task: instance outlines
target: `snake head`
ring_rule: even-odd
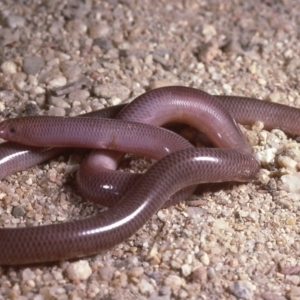
[[[10,119],[0,122],[0,138],[5,140],[27,145],[36,146],[40,146],[36,143],[42,138],[44,134],[44,127],[40,125],[46,122],[46,128],[49,124],[49,121],[47,124],[47,116],[31,116],[27,117],[22,117]]]
[[[20,118],[15,118],[17,119],[11,119],[0,122],[0,138],[1,138],[8,141],[13,141],[18,142],[18,138],[19,134],[17,134],[18,132],[18,119]]]

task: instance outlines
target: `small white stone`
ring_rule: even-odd
[[[43,88],[39,86],[36,86],[34,89],[34,93],[37,95],[41,95],[46,93],[46,90]]]
[[[258,82],[261,86],[266,86],[267,82],[264,78],[260,78],[259,77]]]
[[[17,65],[12,61],[5,61],[3,64],[2,62],[1,69],[4,74],[8,74],[9,75],[17,73]]]
[[[112,98],[108,100],[108,103],[111,105],[117,105],[121,103],[122,101],[120,98],[116,97],[112,97]]]
[[[252,131],[253,130],[257,133],[261,132],[262,131],[264,127],[264,123],[260,121],[256,121],[252,127]]]
[[[168,275],[170,276],[166,277],[165,281],[164,281],[166,286],[168,286],[174,291],[175,291],[179,290],[182,284],[182,281],[180,277],[175,275]]]
[[[181,266],[181,262],[179,262],[176,260],[172,260],[171,263],[170,262],[172,268],[175,269],[180,269],[182,265]]]
[[[283,175],[281,178],[282,183],[283,181],[283,189],[288,192],[293,193],[300,192],[300,172],[296,172],[298,173]]]
[[[278,103],[280,101],[281,97],[280,93],[276,92],[274,92],[270,94],[269,97],[270,101],[273,102]]]
[[[210,260],[208,254],[205,252],[204,251],[200,258],[200,261],[206,266],[208,266],[210,262]]]
[[[100,286],[98,282],[91,282],[93,283],[89,284],[88,289],[88,295],[90,299],[93,298],[95,298],[97,294],[101,291]],[[72,298],[74,300],[75,300],[73,296]]]
[[[32,185],[32,179],[30,176],[26,181],[26,182],[28,185]]]
[[[216,219],[213,223],[213,228],[219,230],[233,231],[231,230],[233,229],[229,227],[227,222],[225,220],[221,219]]]
[[[0,102],[0,112],[3,112],[5,108],[5,107],[4,103]],[[1,97],[1,96],[0,95],[0,97]]]
[[[188,292],[182,289],[180,290],[178,295],[179,299],[188,299]]]
[[[192,270],[191,266],[187,264],[183,264],[181,267],[181,271],[183,276],[186,277],[190,275],[192,271]]]
[[[262,184],[266,184],[268,183],[270,179],[269,174],[270,176],[270,171],[269,171],[265,169],[261,169],[258,174],[258,178]]]
[[[22,279],[25,281],[34,280],[36,278],[36,274],[33,272],[32,271],[30,268],[27,268],[23,270],[22,273]]]
[[[35,295],[33,299],[34,300],[43,300],[46,298],[42,295]]]
[[[287,156],[280,155],[277,160],[278,163],[280,167],[289,168],[296,170],[297,166],[297,162],[291,158]]]
[[[63,97],[58,97],[50,96],[49,99],[49,103],[55,106],[56,107],[65,108],[63,109],[67,108],[70,108],[70,104],[65,100],[64,99]]]
[[[69,93],[68,98],[72,100],[72,102],[77,101],[81,102],[80,103],[86,100],[90,95],[89,91],[85,90],[76,90],[76,91]]]
[[[270,148],[261,151],[257,153],[256,154],[256,155],[259,160],[263,165],[267,165],[271,162],[274,161],[275,155],[277,150],[274,148]]]
[[[53,270],[55,271],[52,271],[52,274],[55,280],[58,281],[63,279],[63,276],[61,272],[57,271]]]
[[[57,107],[51,106],[49,109],[49,115],[54,116],[65,116],[66,114],[65,109],[61,107]]]
[[[207,270],[207,274],[210,279],[212,279],[216,277],[216,273],[214,268],[210,267],[208,267]]]
[[[7,197],[7,194],[2,192],[1,194],[0,192],[0,200],[2,200],[6,195]]]
[[[15,84],[16,88],[20,91],[24,91],[25,92],[30,90],[30,88],[25,81],[16,81]]]
[[[231,94],[232,92],[232,86],[229,84],[225,83],[224,85],[223,83],[223,89],[225,90],[226,94]]]
[[[254,75],[257,73],[257,64],[258,63],[254,62],[248,67],[249,72]]]
[[[139,283],[139,289],[142,294],[149,294],[153,292],[154,290],[153,284],[152,286],[147,280],[143,279],[141,279]]]
[[[49,81],[48,86],[49,89],[57,87],[60,87],[66,85],[67,81],[67,79],[63,76],[59,76],[57,77],[56,77]]]
[[[212,37],[216,35],[217,33],[216,28],[212,25],[204,24],[202,32],[205,37]]]
[[[70,264],[68,268],[67,267],[67,272],[68,278],[75,281],[80,280],[84,280],[88,279],[91,275],[92,274],[92,270],[87,261],[81,260],[80,261]]]
[[[28,286],[32,288],[34,288],[36,285],[34,281],[32,280],[28,280],[27,283]]]
[[[158,218],[162,221],[166,221],[167,216],[166,215],[163,211],[164,210],[159,210],[157,214]]]
[[[26,23],[26,20],[23,16],[11,14],[7,17],[6,21],[8,26],[13,29],[18,28],[16,27],[24,28],[24,27]]]

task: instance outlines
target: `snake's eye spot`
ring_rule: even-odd
[[[15,134],[16,133],[16,129],[14,127],[10,127],[9,130],[10,135],[11,134]]]

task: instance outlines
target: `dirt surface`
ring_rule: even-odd
[[[300,4],[299,0],[247,1],[191,1],[135,1],[131,0],[85,1],[15,1],[3,0],[0,4],[0,110],[2,119],[25,115],[44,115],[72,116],[123,102],[128,102],[147,90],[160,86],[177,84],[199,88],[209,93],[247,96],[300,107],[299,89],[300,71],[299,14]],[[252,128],[244,129],[245,135],[264,164],[258,180],[248,184],[234,185],[193,197],[192,202],[161,210],[132,238],[111,250],[87,259],[16,268],[0,268],[0,299],[160,299],[260,299],[269,300],[300,299],[299,229],[300,184],[299,179],[300,157],[299,144],[279,130],[266,132],[257,124]],[[55,223],[88,216],[99,209],[81,199],[72,186],[74,172],[80,161],[81,153],[54,159],[47,163],[10,176],[0,182],[0,223],[2,227],[28,226]],[[133,170],[144,167],[143,160],[129,164]],[[70,84],[53,95],[49,91]]]

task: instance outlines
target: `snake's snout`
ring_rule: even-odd
[[[16,122],[12,121],[13,119],[11,120],[7,120],[0,122],[0,138],[6,140],[13,141],[17,141],[17,126]]]
[[[8,137],[7,134],[8,130],[7,121],[3,121],[1,122],[0,123],[0,138],[4,139],[5,141]]]

